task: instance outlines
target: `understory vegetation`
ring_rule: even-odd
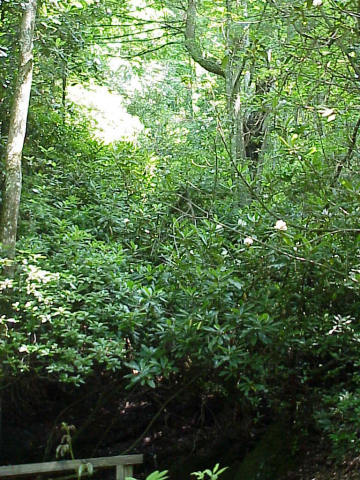
[[[358,133],[359,128],[360,14],[358,2],[347,0],[284,1],[280,0],[157,2],[66,0],[44,2],[38,5],[34,42],[34,75],[22,162],[23,178],[15,259],[1,256],[0,307],[0,372],[3,432],[34,429],[37,441],[17,456],[13,450],[0,454],[4,462],[15,463],[54,458],[56,447],[56,428],[62,422],[75,423],[79,435],[74,454],[123,453],[123,446],[140,453],[151,444],[156,457],[156,433],[179,421],[184,432],[193,421],[198,432],[216,425],[219,437],[235,425],[248,446],[239,448],[240,461],[274,423],[292,431],[292,454],[299,454],[309,439],[317,438],[332,462],[357,457],[360,445],[360,321],[360,191]],[[3,215],[9,121],[15,86],[20,18],[25,7],[19,2],[0,1],[0,110],[0,207]],[[94,106],[74,95],[76,85],[110,95],[110,103],[119,99],[128,117],[112,125],[116,138],[106,139],[107,129]],[[137,411],[130,423],[142,416],[142,401],[152,405],[139,424],[119,441],[114,433],[122,424],[108,421],[124,405]],[[132,137],[124,134],[125,123],[135,118],[141,125]],[[97,418],[107,418],[108,425],[95,435]],[[117,439],[108,451],[107,437]],[[211,469],[224,458],[212,458]],[[153,463],[153,471],[169,468]],[[197,454],[196,441],[188,448]]]

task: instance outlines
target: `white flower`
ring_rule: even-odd
[[[244,240],[244,245],[248,247],[250,247],[253,243],[253,239],[250,237],[246,237]]]
[[[3,324],[3,322],[16,323],[18,322],[16,320],[12,318],[8,318],[4,315],[3,314],[0,318],[0,323]]]
[[[321,6],[322,4],[322,0],[313,0],[313,6]]]
[[[10,279],[6,279],[0,283],[0,291],[7,289],[11,289],[13,286],[13,281]]]
[[[274,228],[275,229],[281,231],[287,231],[287,226],[286,222],[285,222],[282,220],[278,220],[275,225]]]
[[[128,223],[131,221],[127,218],[126,217],[123,221],[123,223],[127,224]]]
[[[245,226],[247,225],[246,221],[245,221],[240,218],[238,221],[238,225],[241,226]]]

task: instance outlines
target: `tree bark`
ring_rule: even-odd
[[[212,73],[216,74],[225,78],[225,73],[220,63],[215,60],[205,58],[198,43],[196,39],[196,0],[188,0],[188,6],[186,14],[185,46],[188,51],[195,62],[202,66],[203,68]]]
[[[5,156],[5,184],[2,211],[2,216],[0,226],[0,241],[2,245],[2,255],[12,260],[15,255],[16,237],[21,193],[22,183],[22,171],[21,160],[26,130],[26,126],[32,82],[33,62],[33,41],[37,4],[37,0],[27,0],[22,18],[20,28],[20,37],[19,41],[20,47],[18,72],[10,118],[8,139]],[[7,273],[11,273],[12,268]]]

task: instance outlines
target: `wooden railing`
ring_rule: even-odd
[[[143,455],[125,455],[123,456],[104,457],[85,459],[56,461],[40,463],[5,466],[0,466],[0,479],[13,477],[14,478],[29,475],[58,473],[61,472],[77,471],[83,465],[91,464],[93,469],[116,467],[116,480],[125,480],[126,477],[131,477],[133,474],[133,465],[140,464],[143,462]],[[88,468],[84,468],[84,473]]]

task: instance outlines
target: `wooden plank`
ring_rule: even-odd
[[[116,480],[125,480],[125,470],[124,466],[120,465],[118,466],[116,466]]]
[[[125,472],[125,478],[128,477],[133,477],[133,465],[126,465],[124,466]]]
[[[133,475],[133,466],[131,465],[118,465],[116,468],[116,480],[124,480],[128,477],[132,477]]]
[[[143,455],[125,455],[123,456],[103,457],[86,459],[70,460],[66,460],[42,463],[28,464],[8,466],[4,466],[0,467],[0,478],[41,473],[46,473],[63,472],[75,469],[82,465],[82,464],[91,463],[94,468],[104,468],[122,465],[133,465],[143,463]]]

